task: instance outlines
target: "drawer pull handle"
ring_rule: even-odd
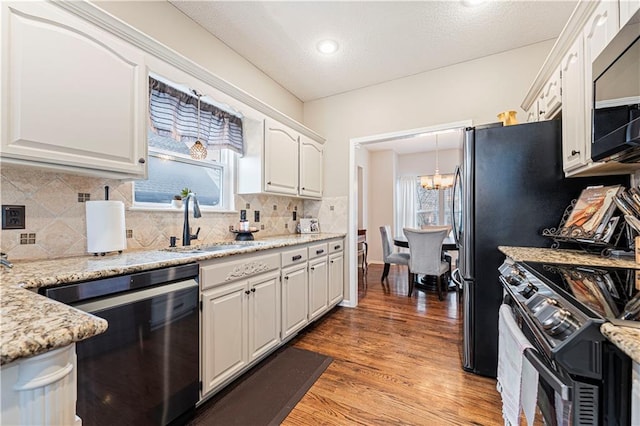
[[[289,280],[289,276],[285,276],[285,278],[284,276],[285,280]]]
[[[316,250],[316,254],[318,255],[324,253],[324,249],[318,249],[320,250]]]
[[[580,154],[580,151],[574,150],[571,151],[571,156],[574,156]]]
[[[302,259],[302,255],[296,255],[292,257],[292,261],[296,261]]]
[[[341,246],[340,245],[336,245],[335,247],[334,245],[334,250],[337,250],[341,248]]]
[[[315,267],[310,267],[310,270],[313,271],[315,270]]]

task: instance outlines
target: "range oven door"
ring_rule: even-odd
[[[526,349],[522,352],[524,357],[538,373],[538,385],[536,419],[542,419],[546,425],[599,425],[601,417],[599,410],[600,392],[599,386],[587,382],[571,376],[547,356],[536,334],[542,331],[535,330],[531,319],[522,317],[516,306],[513,310],[518,324],[529,342],[536,349]]]

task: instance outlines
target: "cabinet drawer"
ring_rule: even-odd
[[[344,247],[344,241],[342,238],[341,240],[337,240],[331,241],[328,243],[329,249],[329,253],[333,253],[343,251]]]
[[[310,259],[314,259],[312,258],[323,256],[328,254],[328,247],[327,243],[322,243],[320,244],[315,244],[308,247],[308,258]]]
[[[281,253],[281,260],[283,268],[287,266],[303,262],[307,260],[307,248],[297,248],[295,249],[286,251]]]
[[[274,254],[246,257],[238,260],[222,261],[217,261],[213,264],[202,263],[200,269],[201,277],[201,289],[205,289],[217,285],[227,283],[277,269],[280,267],[280,262],[279,255],[275,253]]]

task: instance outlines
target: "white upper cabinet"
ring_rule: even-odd
[[[271,118],[260,117],[257,113],[251,116],[245,115],[243,122],[243,130],[245,138],[245,153],[238,163],[238,181],[237,190],[239,194],[266,193],[308,198],[321,198],[323,191],[323,144]]]
[[[291,129],[271,119],[265,119],[264,142],[264,173],[265,185],[264,190],[267,192],[280,193],[288,195],[298,195],[299,135]]]
[[[553,118],[561,109],[562,117],[562,131],[563,169],[567,177],[606,175],[632,173],[640,168],[640,163],[596,162],[591,160],[593,84],[593,64],[598,56],[620,31],[620,29],[640,7],[640,0],[603,0],[578,2],[572,15],[544,63],[521,106],[527,111],[527,121],[535,121],[535,111],[538,110],[538,119]],[[561,84],[556,87],[559,66]],[[559,97],[557,87],[562,89]]]
[[[561,62],[562,80],[562,108],[563,114],[562,121],[562,148],[564,169],[565,173],[584,164],[585,163],[586,137],[585,133],[584,84],[583,55],[583,41],[580,37],[573,44]]]
[[[539,121],[552,119],[557,115],[560,110],[562,105],[561,92],[561,70],[559,66],[544,86],[538,101],[538,111]]]
[[[634,14],[640,10],[640,0],[619,0],[619,23],[621,28],[626,24],[627,24],[630,19]]]
[[[144,177],[146,173],[146,130],[147,76],[143,52],[104,30],[50,3],[40,2],[8,3],[1,4],[2,70],[2,142],[0,146],[1,161],[42,166],[97,175],[122,178]]]
[[[300,196],[305,196],[321,198],[323,191],[323,146],[319,143],[301,134],[300,139],[300,179],[299,183],[300,187],[299,192]]]

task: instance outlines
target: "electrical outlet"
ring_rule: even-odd
[[[25,229],[25,205],[2,205],[2,229]]]
[[[298,212],[294,211],[292,213],[292,220],[295,221],[297,220],[297,213]]]
[[[256,210],[255,212],[254,210],[254,222],[260,222],[260,211]]]
[[[244,210],[240,210],[240,220],[242,221],[246,220],[246,210],[242,209]]]

